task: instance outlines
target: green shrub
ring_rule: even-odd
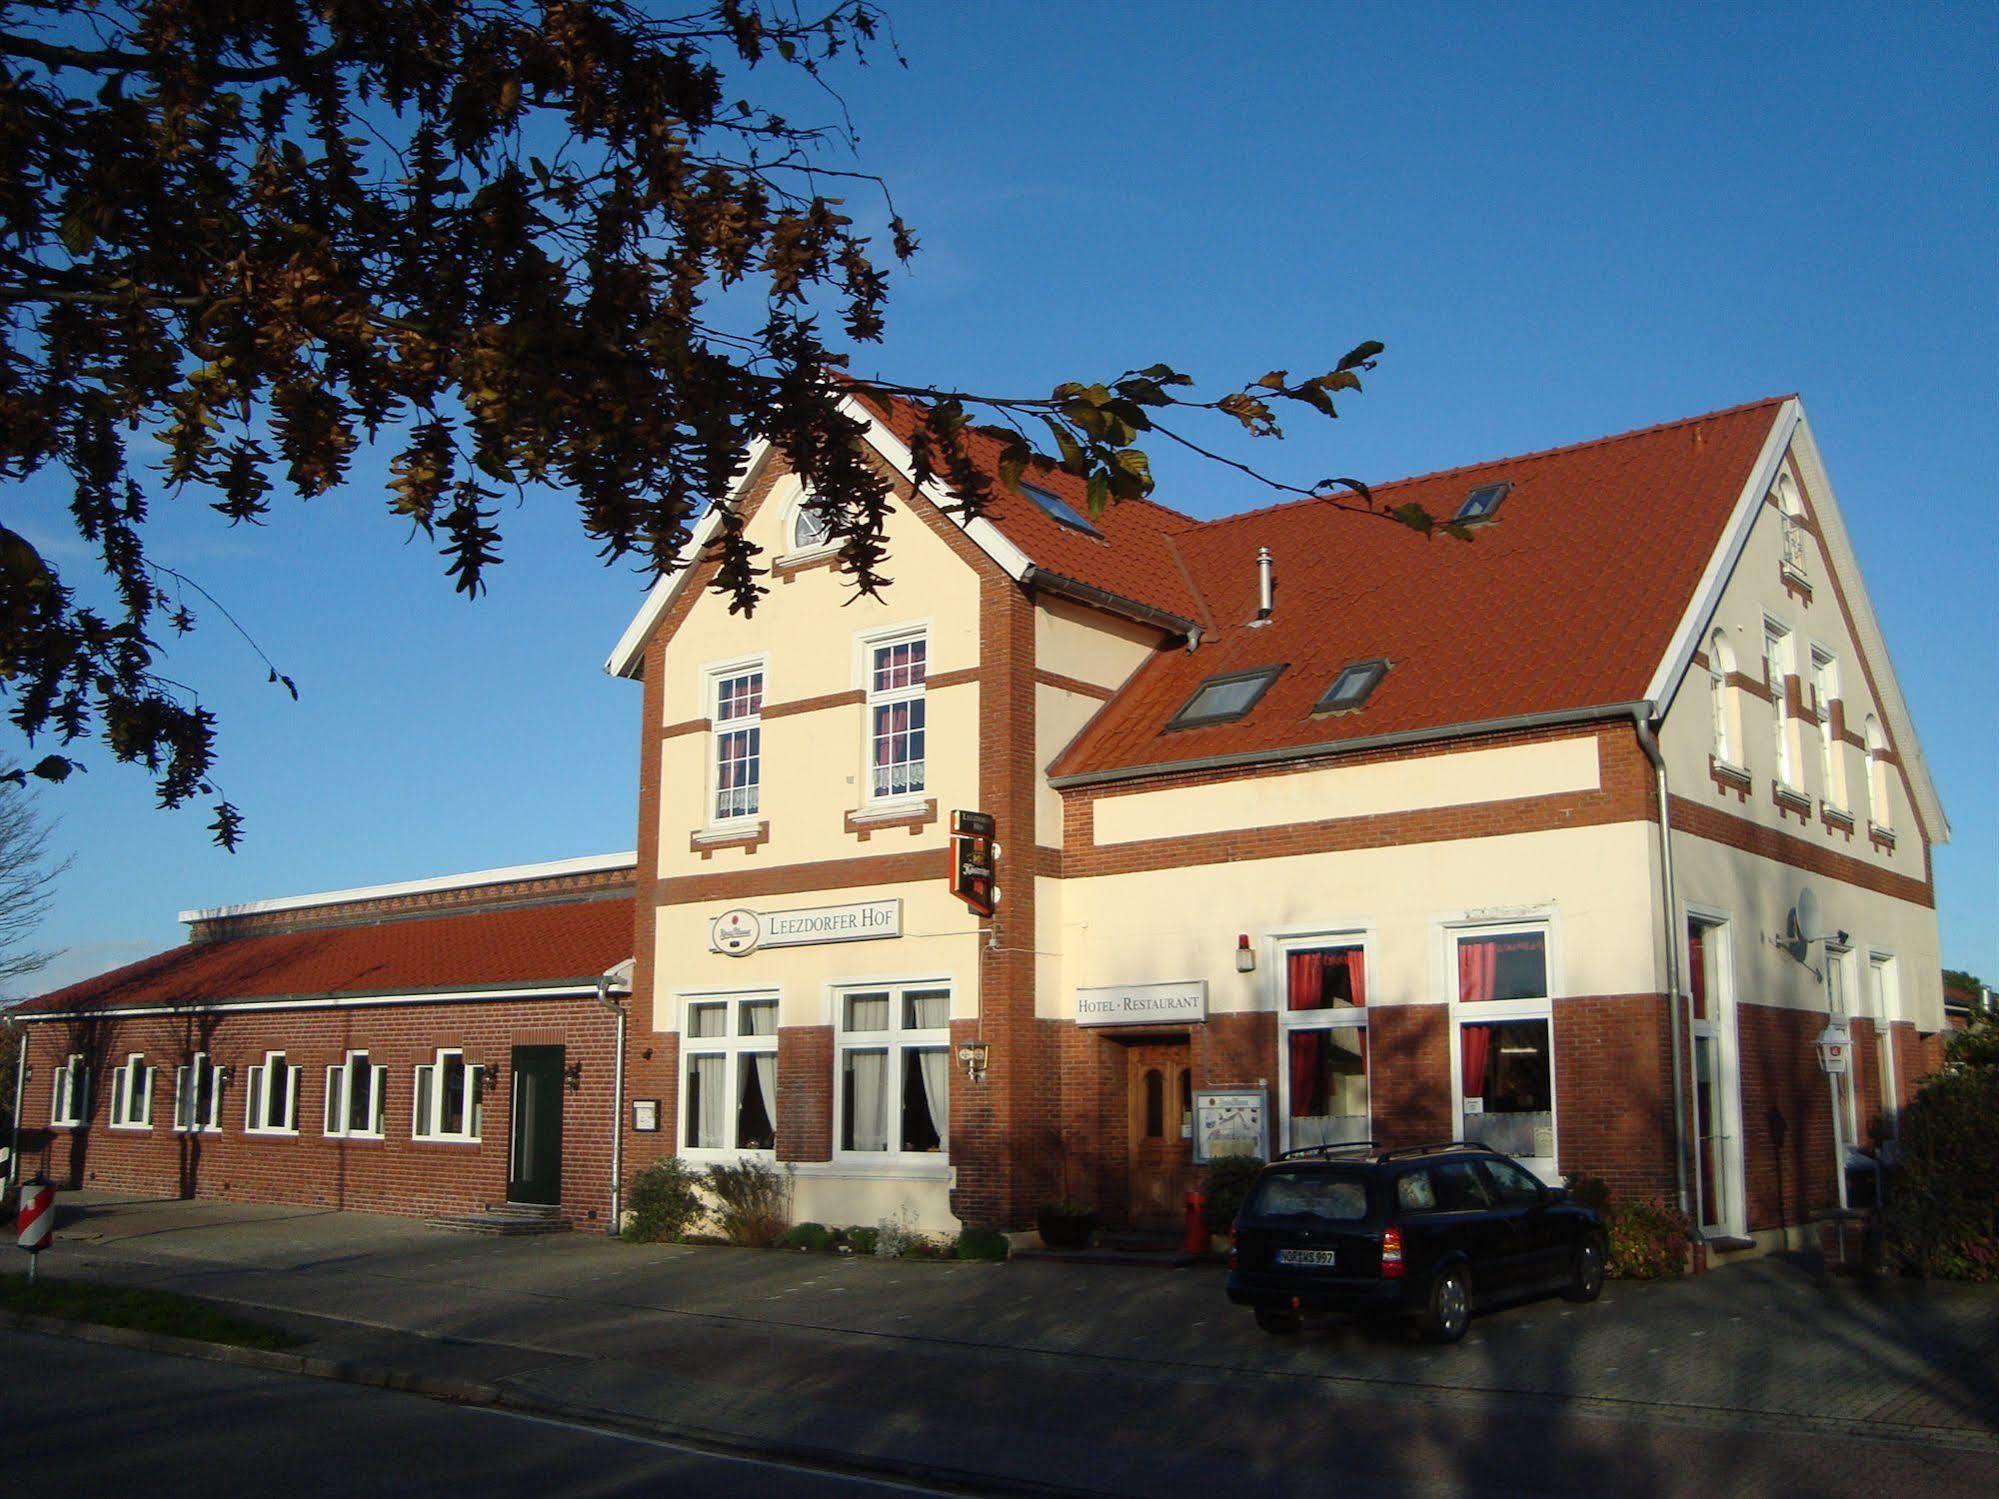
[[[1884,1237],[1889,1262],[1914,1275],[1985,1282],[1999,1279],[1999,1045],[1999,1024],[1983,1017],[1953,1042],[1945,1069],[1927,1080],[1898,1117],[1897,1162],[1884,1215]]]
[[[956,1257],[962,1260],[1005,1261],[1009,1254],[1009,1241],[1004,1233],[990,1228],[967,1228],[958,1236],[955,1246]]]
[[[625,1204],[629,1214],[622,1231],[623,1237],[635,1243],[679,1240],[706,1210],[699,1193],[699,1174],[679,1158],[671,1157],[649,1163],[636,1173],[627,1188]]]
[[[1265,1163],[1262,1159],[1252,1156],[1227,1156],[1211,1161],[1201,1187],[1205,1199],[1204,1220],[1212,1233],[1228,1233],[1253,1183]]]
[[[750,1247],[770,1247],[776,1244],[790,1224],[791,1176],[763,1162],[745,1158],[733,1165],[715,1165],[708,1169],[705,1186],[717,1202],[716,1223],[730,1243]]]
[[[805,1222],[796,1225],[787,1230],[780,1241],[783,1247],[811,1251],[822,1251],[828,1248],[833,1240],[832,1232],[825,1226],[816,1222]]]
[[[876,1253],[879,1236],[878,1230],[870,1226],[854,1226],[845,1230],[845,1239],[854,1254],[871,1256]]]

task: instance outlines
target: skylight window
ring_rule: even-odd
[[[1020,487],[1022,493],[1051,518],[1061,524],[1080,531],[1088,535],[1101,538],[1102,532],[1077,510],[1052,493],[1024,482]]]
[[[1233,721],[1246,715],[1284,669],[1281,664],[1248,671],[1225,674],[1207,678],[1168,724],[1168,728],[1181,728]]]
[[[1512,487],[1509,481],[1478,486],[1472,490],[1454,518],[1456,523],[1466,523],[1489,519],[1507,495]]]
[[[1385,675],[1390,664],[1383,658],[1352,663],[1344,667],[1315,707],[1315,712],[1334,712],[1355,710],[1362,707]]]

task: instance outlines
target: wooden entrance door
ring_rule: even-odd
[[[1192,1159],[1190,1046],[1184,1042],[1144,1042],[1128,1047],[1130,1221],[1135,1228],[1176,1230],[1184,1220],[1184,1194],[1199,1181]]]

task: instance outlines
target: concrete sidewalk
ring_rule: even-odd
[[[685,1246],[628,1246],[581,1234],[501,1241],[445,1235],[396,1218],[224,1204],[124,1202],[75,1195],[44,1271],[183,1291],[241,1305],[315,1339],[308,1352],[471,1380],[565,1413],[738,1447],[794,1452],[975,1484],[1118,1494],[1200,1482],[1305,1494],[1335,1470],[1383,1491],[1638,1493],[1756,1491],[1827,1493],[1868,1479],[1926,1493],[1987,1490],[1999,1465],[1999,1296],[1979,1288],[1819,1284],[1790,1266],[1768,1261],[1656,1287],[1613,1284],[1597,1306],[1542,1302],[1478,1320],[1465,1344],[1442,1350],[1338,1322],[1295,1339],[1269,1338],[1222,1298],[1219,1270],[879,1261]]]

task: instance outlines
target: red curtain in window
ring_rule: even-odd
[[[1466,1098],[1483,1096],[1485,1074],[1495,1027],[1491,1025],[1480,1024],[1461,1026],[1462,1070],[1462,1092]]]
[[[1287,959],[1287,1008],[1294,1011],[1328,1008],[1324,1003],[1330,985],[1336,988],[1335,971],[1344,971],[1355,1007],[1365,1007],[1364,953],[1358,948],[1291,952]]]
[[[1498,946],[1494,941],[1461,941],[1458,948],[1459,970],[1459,998],[1464,1001],[1489,1001],[1495,994]]]
[[[1321,1074],[1328,1037],[1323,1030],[1294,1031],[1289,1038],[1290,1051],[1288,1061],[1290,1072],[1289,1113],[1292,1118],[1307,1118],[1316,1116],[1315,1102],[1316,1082]]]

